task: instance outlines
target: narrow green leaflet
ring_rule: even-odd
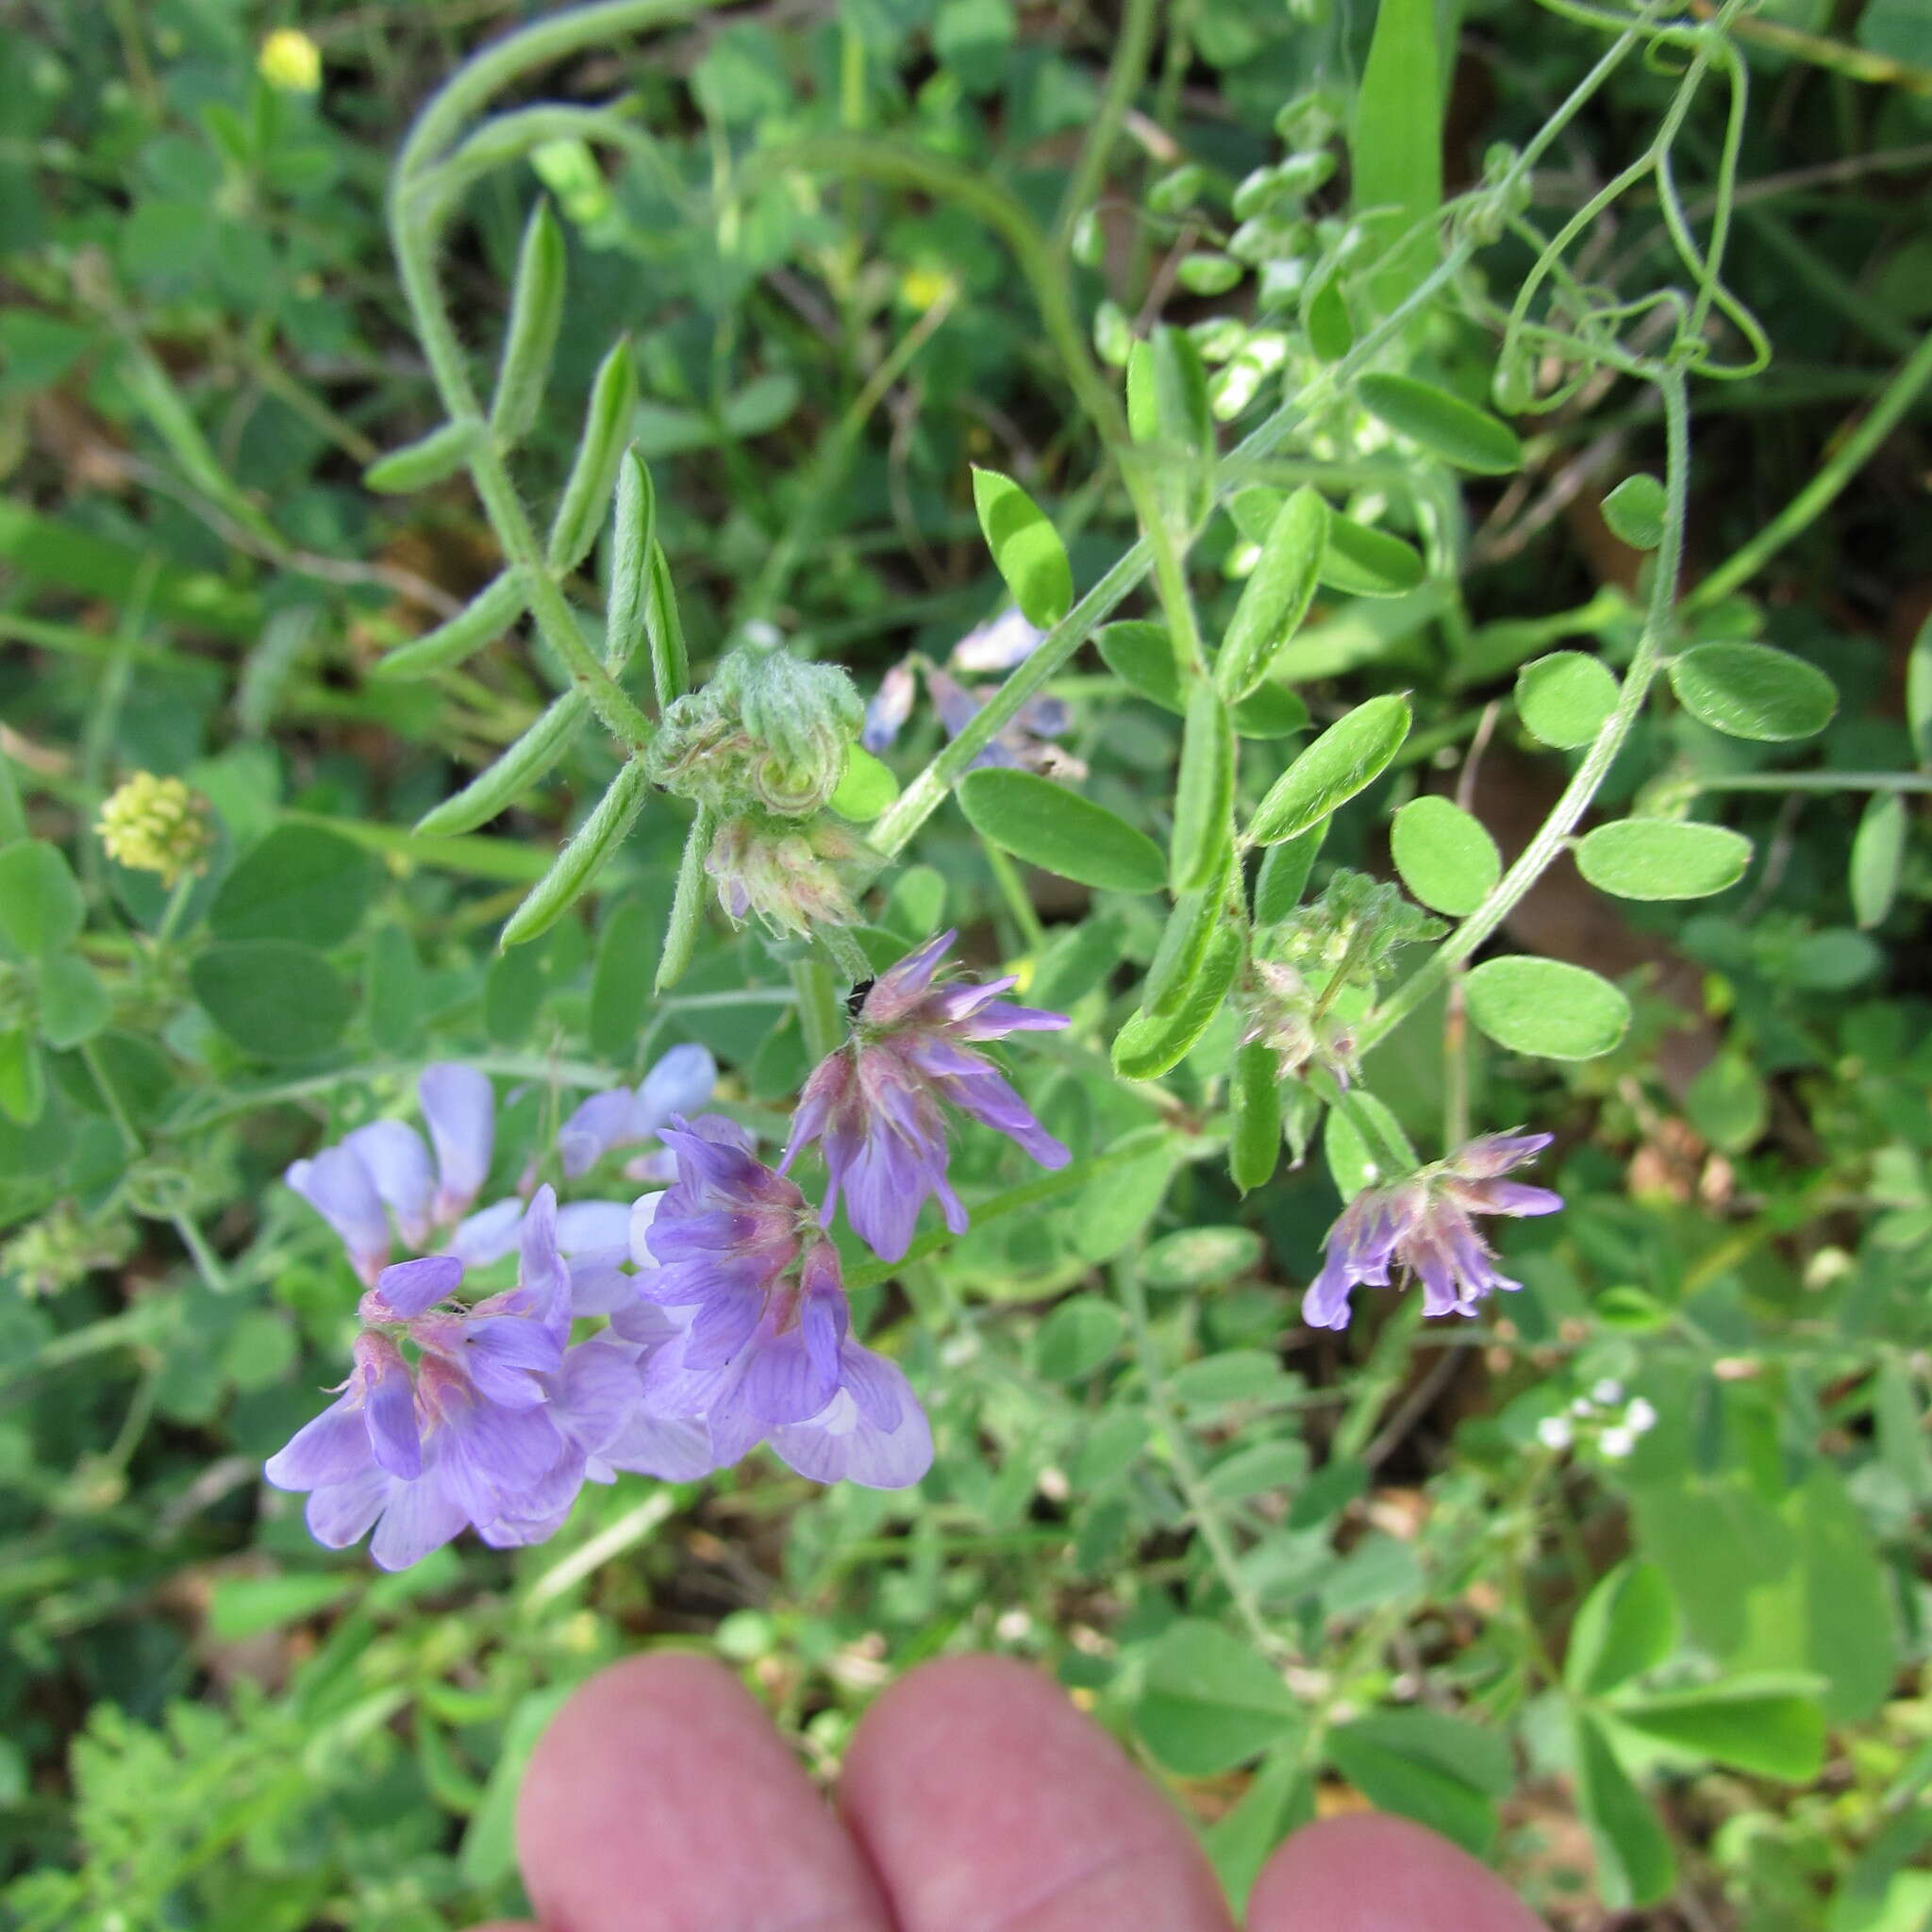
[[[413,829],[421,835],[450,835],[471,831],[496,816],[534,785],[561,758],[589,717],[588,700],[575,688],[555,698],[541,717],[496,759],[467,785],[424,815]]]
[[[1817,1698],[1761,1687],[1747,1680],[1702,1686],[1694,1690],[1619,1700],[1613,1707],[1616,1721],[1660,1743],[1757,1775],[1796,1783],[1808,1783],[1818,1775],[1824,1760],[1826,1724]]]
[[[606,650],[607,669],[627,662],[645,628],[645,613],[657,544],[657,495],[648,467],[633,443],[621,454],[615,484],[606,617]]]
[[[1124,1077],[1136,1080],[1158,1079],[1174,1068],[1195,1045],[1224,1003],[1241,961],[1242,944],[1239,931],[1225,925],[1215,928],[1203,964],[1172,1011],[1164,1014],[1138,1013],[1118,1033],[1112,1046],[1112,1065]]]
[[[0,1031],[0,1113],[21,1126],[32,1126],[40,1120],[46,1104],[46,1082],[44,1063],[37,1041],[25,1027]]]
[[[1227,890],[1228,866],[1221,869],[1205,887],[1180,893],[1174,903],[1141,990],[1142,1009],[1150,1013],[1170,1014],[1186,994],[1200,971],[1220,919]]]
[[[619,338],[601,363],[592,383],[578,447],[556,510],[547,543],[547,561],[554,571],[573,570],[590,551],[610,501],[620,461],[628,438],[637,396],[636,368],[628,338]]]
[[[475,422],[446,423],[428,434],[376,459],[363,473],[363,481],[371,490],[384,493],[408,493],[443,480],[460,471],[475,446],[480,430]]]
[[[1477,819],[1447,798],[1431,793],[1411,801],[1396,813],[1391,830],[1391,855],[1399,875],[1413,896],[1424,906],[1453,917],[1465,916],[1482,903],[1501,876],[1501,857],[1492,838]]]
[[[1323,584],[1350,595],[1368,597],[1399,597],[1422,586],[1427,571],[1422,554],[1402,539],[1337,512],[1330,512],[1319,575]]]
[[[1658,547],[1664,535],[1667,502],[1663,484],[1655,476],[1640,473],[1624,479],[1607,494],[1601,505],[1605,519],[1614,535],[1629,546],[1648,552]]]
[[[1595,827],[1577,843],[1574,855],[1578,869],[1589,882],[1602,891],[1631,900],[1678,900],[1709,896],[1734,886],[1748,870],[1753,851],[1750,840],[1725,827],[1702,823],[1628,818]]]
[[[558,856],[551,868],[505,925],[500,941],[505,948],[525,943],[547,930],[591,886],[623,841],[650,793],[650,783],[641,759],[631,759],[620,770],[589,817]]]
[[[1167,863],[1153,840],[1106,808],[1074,791],[1036,774],[1008,769],[985,768],[970,772],[957,789],[961,807],[975,830],[996,846],[1043,869],[1100,890],[1135,893],[1159,891],[1166,881]]]
[[[1025,619],[1043,629],[1058,624],[1071,607],[1074,593],[1071,569],[1062,541],[1043,512],[1020,485],[997,471],[974,467],[972,476],[975,512],[995,565]]]
[[[1034,1338],[1032,1356],[1035,1372],[1050,1382],[1070,1382],[1088,1378],[1111,1357],[1118,1348],[1125,1331],[1125,1316],[1115,1304],[1096,1294],[1078,1294],[1060,1302],[1047,1318]]]
[[[1514,694],[1516,709],[1525,730],[1541,743],[1562,749],[1580,748],[1591,742],[1614,710],[1621,691],[1615,675],[1598,659],[1581,652],[1564,651],[1544,656],[1524,666],[1518,674]]]
[[[1895,900],[1901,879],[1909,819],[1903,797],[1896,792],[1877,792],[1867,803],[1853,840],[1849,881],[1851,899],[1857,926],[1869,930],[1882,924]]]
[[[1523,447],[1513,429],[1493,415],[1443,390],[1402,375],[1372,372],[1361,378],[1357,392],[1363,406],[1387,425],[1457,467],[1475,474],[1499,475],[1514,473],[1523,463]]]
[[[1337,1190],[1344,1201],[1388,1176],[1389,1157],[1380,1146],[1372,1146],[1357,1119],[1363,1115],[1375,1130],[1380,1141],[1411,1167],[1420,1165],[1414,1149],[1394,1113],[1382,1100],[1358,1086],[1349,1092],[1347,1107],[1330,1108],[1324,1120],[1323,1137],[1324,1157]]]
[[[1790,654],[1761,644],[1727,641],[1698,644],[1672,662],[1669,675],[1674,691],[1688,711],[1705,724],[1733,737],[1762,741],[1786,741],[1813,736],[1831,721],[1839,700],[1831,680],[1816,667]]]
[[[507,448],[521,441],[537,419],[546,387],[563,311],[566,285],[565,242],[546,197],[539,196],[526,224],[512,288],[510,316],[491,409],[491,428],[499,445]]]
[[[1277,842],[1267,849],[1257,875],[1254,897],[1254,915],[1256,925],[1264,926],[1280,923],[1293,912],[1302,899],[1315,859],[1325,838],[1328,823],[1325,818],[1303,833]]]
[[[1222,873],[1231,845],[1237,751],[1231,723],[1220,693],[1205,679],[1196,679],[1189,700],[1180,758],[1170,855],[1170,885],[1178,893],[1203,887]]]
[[[1906,712],[1915,758],[1921,769],[1932,768],[1932,615],[1928,615],[1918,630],[1907,656],[1906,681]]]
[[[1170,636],[1164,625],[1147,620],[1125,620],[1105,625],[1095,635],[1094,641],[1109,669],[1142,698],[1175,715],[1184,715],[1186,707]]]
[[[1319,736],[1292,763],[1265,796],[1247,830],[1254,842],[1270,845],[1309,830],[1371,784],[1390,764],[1407,734],[1411,720],[1409,706],[1403,696],[1388,694],[1365,701]]]
[[[1656,1565],[1633,1558],[1611,1571],[1592,1589],[1573,1624],[1564,1666],[1564,1682],[1578,1695],[1594,1698],[1613,1690],[1664,1662],[1676,1644],[1676,1613],[1665,1575]]]
[[[1583,1711],[1574,1721],[1578,1798],[1599,1857],[1599,1889],[1605,1903],[1614,1909],[1652,1904],[1669,1895],[1675,1881],[1675,1861],[1669,1840],[1657,1818],[1618,1763],[1598,1720]]]
[[[1283,1148],[1282,1115],[1278,1065],[1274,1051],[1260,1041],[1242,1044],[1236,1053],[1230,1094],[1231,1119],[1228,1154],[1230,1178],[1244,1196],[1274,1177]]]
[[[69,947],[81,929],[85,910],[79,888],[63,854],[53,844],[41,841],[21,841],[0,850],[0,940],[17,958],[29,958]]]
[[[1489,1038],[1510,1051],[1556,1059],[1587,1059],[1609,1052],[1622,1041],[1631,1019],[1628,1000],[1619,989],[1590,970],[1551,959],[1516,956],[1490,959],[1472,971],[1464,986],[1471,1021]]]
[[[405,680],[420,678],[458,665],[497,639],[521,619],[528,606],[522,574],[512,568],[499,575],[455,615],[411,641],[393,650],[378,662],[372,675],[379,680]]]
[[[1443,86],[1434,0],[1379,0],[1349,140],[1353,211],[1366,230],[1377,267],[1369,284],[1377,311],[1387,314],[1424,278],[1439,256],[1434,223],[1442,199]]]
[[[1324,499],[1313,489],[1303,485],[1285,500],[1271,524],[1255,568],[1247,579],[1216,658],[1215,677],[1223,694],[1231,704],[1245,696],[1263,681],[1274,653],[1293,636],[1306,615],[1316,588],[1326,540],[1329,514]]]
[[[1132,1710],[1134,1726],[1158,1760],[1181,1775],[1199,1776],[1224,1771],[1295,1740],[1305,1727],[1299,1703],[1276,1671],[1239,1640],[1205,1619],[1183,1618],[1168,1628],[1147,1658],[1141,1694]]]

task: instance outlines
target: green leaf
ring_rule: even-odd
[[[613,672],[627,663],[647,628],[646,611],[657,548],[657,504],[655,485],[648,467],[633,442],[620,457],[614,492],[606,612],[606,666]],[[659,707],[670,701],[659,692]]]
[[[1564,1682],[1578,1696],[1599,1696],[1662,1664],[1676,1645],[1676,1613],[1667,1580],[1657,1565],[1632,1558],[1611,1571],[1593,1588],[1573,1624],[1564,1663]]]
[[[1240,1916],[1259,1872],[1276,1846],[1293,1831],[1312,1821],[1315,1811],[1313,1783],[1295,1754],[1284,1753],[1271,1757],[1251,1781],[1237,1804],[1209,1825],[1203,1834],[1203,1843],[1232,1910]]]
[[[365,987],[365,1018],[373,1042],[386,1053],[402,1054],[422,1040],[423,974],[413,940],[402,924],[391,922],[380,924],[369,938]]]
[[[1305,618],[1316,588],[1327,533],[1329,510],[1320,494],[1305,484],[1285,500],[1272,521],[1257,563],[1245,583],[1216,658],[1215,675],[1222,694],[1233,704],[1261,685],[1275,653],[1291,638]]]
[[[1614,535],[1630,547],[1645,551],[1657,550],[1663,539],[1668,500],[1661,481],[1647,474],[1636,474],[1620,482],[1602,501],[1604,518]]]
[[[1147,341],[1136,341],[1129,350],[1126,371],[1127,415],[1132,441],[1148,452],[1154,491],[1169,517],[1190,528],[1204,519],[1211,507],[1216,442],[1206,372],[1199,351],[1185,331],[1161,324]]]
[[[1321,582],[1349,595],[1368,597],[1397,597],[1417,589],[1427,577],[1424,558],[1412,545],[1383,530],[1360,523],[1339,512],[1330,511],[1320,572]]]
[[[556,510],[546,546],[546,560],[551,571],[574,570],[592,547],[611,498],[619,466],[628,439],[637,395],[636,369],[628,338],[620,338],[608,353],[594,376],[577,450]]]
[[[1598,1721],[1587,1712],[1578,1712],[1574,1721],[1578,1802],[1599,1856],[1599,1895],[1613,1911],[1653,1904],[1670,1895],[1675,1880],[1674,1857],[1666,1833],[1618,1762]]]
[[[1906,713],[1916,759],[1921,769],[1932,767],[1932,615],[1928,615],[1919,629],[1907,656],[1906,678]]]
[[[55,1049],[67,1049],[98,1033],[108,1023],[111,1008],[108,992],[93,970],[78,953],[68,952],[50,956],[43,961],[40,974],[39,1024],[42,1037]]]
[[[566,752],[589,717],[588,700],[575,689],[559,694],[540,717],[499,758],[457,792],[425,813],[413,829],[418,835],[443,836],[472,831],[498,815],[532,787]]]
[[[1141,1690],[1133,1711],[1134,1726],[1154,1756],[1170,1770],[1186,1776],[1211,1775],[1294,1740],[1306,1727],[1297,1699],[1272,1666],[1218,1625],[1200,1619],[1181,1618],[1164,1633],[1148,1657]]]
[[[1305,286],[1300,313],[1311,352],[1322,363],[1333,363],[1344,358],[1354,346],[1356,336],[1338,270],[1334,267],[1316,275]]]
[[[1236,771],[1236,750],[1233,730],[1220,692],[1205,679],[1197,679],[1189,700],[1177,781],[1169,868],[1170,885],[1176,893],[1206,887],[1224,871],[1232,844],[1232,821]]]
[[[1144,1012],[1165,1015],[1174,1011],[1187,993],[1202,968],[1224,906],[1233,856],[1231,849],[1225,854],[1224,865],[1208,886],[1181,893],[1174,904],[1141,989],[1141,1005]]]
[[[1278,1065],[1274,1052],[1263,1042],[1253,1041],[1237,1048],[1230,1091],[1229,1174],[1243,1196],[1270,1181],[1278,1164],[1283,1147],[1283,1123]]]
[[[1559,749],[1579,748],[1592,742],[1617,705],[1620,688],[1615,675],[1596,658],[1581,652],[1562,651],[1536,659],[1518,672],[1514,702],[1524,729],[1541,742]]]
[[[1437,911],[1457,918],[1474,911],[1493,889],[1501,875],[1501,858],[1493,839],[1474,816],[1445,797],[1432,794],[1417,797],[1395,813],[1391,831],[1391,855],[1399,875],[1416,900]]]
[[[306,946],[325,947],[341,942],[355,931],[377,890],[382,869],[368,851],[333,833],[301,824],[280,825],[248,852],[224,880],[209,910],[208,924],[216,938],[226,941],[285,940]]]
[[[1120,1308],[1098,1295],[1079,1294],[1062,1301],[1046,1319],[1033,1340],[1034,1371],[1046,1381],[1069,1382],[1087,1379],[1115,1354],[1125,1329],[1125,1318]]]
[[[1579,841],[1574,854],[1579,872],[1596,889],[1624,899],[1647,901],[1676,900],[1709,896],[1731,888],[1744,875],[1753,855],[1751,841],[1739,833],[1715,824],[1651,819],[1627,819],[1596,826]]]
[[[237,1642],[312,1617],[358,1591],[358,1579],[338,1571],[254,1576],[226,1576],[213,1583],[208,1608],[208,1624],[213,1637],[224,1642]]]
[[[1312,829],[1374,780],[1386,769],[1408,734],[1411,714],[1405,697],[1390,694],[1368,699],[1324,731],[1290,765],[1264,798],[1249,826],[1249,835],[1257,843],[1273,844]]]
[[[45,1071],[38,1042],[25,1028],[0,1032],[0,1113],[22,1126],[32,1126],[40,1120],[46,1104]]]
[[[1368,1187],[1388,1179],[1388,1158],[1379,1147],[1373,1148],[1353,1117],[1357,1111],[1370,1117],[1384,1141],[1410,1166],[1419,1165],[1413,1147],[1391,1108],[1367,1090],[1357,1087],[1350,1091],[1348,1108],[1331,1108],[1324,1121],[1324,1156],[1333,1182],[1345,1202]]]
[[[1155,841],[1103,807],[1037,774],[1001,768],[984,768],[968,773],[958,788],[958,800],[971,824],[990,842],[1032,864],[1099,890],[1136,893],[1159,891],[1166,881],[1166,863]]]
[[[1236,734],[1244,738],[1268,740],[1283,738],[1307,728],[1311,720],[1306,704],[1297,693],[1281,684],[1264,683],[1232,706],[1230,715]]]
[[[1324,819],[1305,832],[1274,844],[1266,851],[1257,875],[1254,897],[1254,916],[1257,926],[1272,925],[1289,918],[1301,902],[1313,863],[1325,838],[1329,821]]]
[[[62,852],[48,841],[30,840],[14,842],[0,851],[0,940],[16,958],[30,958],[64,950],[72,944],[84,924],[85,908],[80,890]]]
[[[566,286],[566,256],[563,237],[546,197],[539,195],[526,224],[512,288],[510,314],[490,414],[491,431],[501,448],[519,442],[537,420],[545,391],[563,312]]]
[[[1464,1719],[1424,1707],[1399,1707],[1376,1709],[1344,1726],[1353,1741],[1369,1743],[1432,1767],[1490,1798],[1508,1796],[1516,1782],[1513,1756],[1505,1735]]]
[[[372,675],[376,680],[409,680],[425,677],[462,662],[503,635],[523,617],[527,607],[523,575],[512,568],[499,575],[453,617],[409,642],[391,651],[375,665]]]
[[[1733,1155],[1746,1151],[1761,1138],[1770,1121],[1770,1101],[1765,1086],[1742,1052],[1729,1048],[1720,1052],[1690,1082],[1684,1094],[1684,1110],[1692,1126],[1715,1146]]]
[[[1324,1746],[1326,1757],[1336,1771],[1377,1808],[1411,1819],[1441,1833],[1477,1857],[1486,1856],[1495,1837],[1498,1823],[1492,1802],[1481,1790],[1433,1762],[1392,1748],[1351,1724],[1330,1733]]]
[[[1460,469],[1483,475],[1511,474],[1523,466],[1523,447],[1514,431],[1498,418],[1447,391],[1406,375],[1373,372],[1359,378],[1357,393],[1364,408],[1392,429]]]
[[[587,819],[558,853],[549,872],[540,880],[504,926],[499,943],[506,949],[526,943],[549,929],[594,883],[599,874],[623,843],[652,789],[642,759],[631,758],[620,769]]]
[[[1869,799],[1852,842],[1849,881],[1851,900],[1857,926],[1868,930],[1881,924],[1891,908],[1899,888],[1907,842],[1908,820],[1904,799],[1897,792],[1877,792]]]
[[[662,916],[641,897],[625,897],[613,906],[608,898],[602,912],[591,987],[588,1029],[591,1052],[615,1060],[629,1053],[642,1026],[649,984],[649,970],[658,941]]]
[[[1434,0],[1379,0],[1349,137],[1353,211],[1363,226],[1374,273],[1365,278],[1378,314],[1388,314],[1424,279],[1439,254],[1434,224],[1442,200],[1443,83]]]
[[[1470,1019],[1486,1036],[1510,1051],[1557,1059],[1586,1059],[1609,1052],[1622,1041],[1630,1024],[1630,1004],[1620,990],[1590,970],[1551,959],[1515,956],[1486,960],[1468,976],[1465,989]]]
[[[993,561],[1024,617],[1039,628],[1050,628],[1067,614],[1073,600],[1073,578],[1064,545],[1049,520],[1021,485],[997,471],[974,467],[973,487],[975,510]]]
[[[1731,1685],[1714,1684],[1692,1690],[1618,1701],[1614,1707],[1615,1720],[1652,1740],[1744,1772],[1793,1783],[1809,1783],[1819,1774],[1824,1759],[1826,1728],[1823,1711],[1813,1697],[1769,1693],[1746,1680]]]
[[[1183,715],[1186,709],[1170,635],[1162,625],[1143,620],[1127,620],[1102,626],[1094,641],[1109,669],[1141,697],[1176,715]]]
[[[446,479],[460,470],[475,446],[478,426],[473,422],[446,423],[425,436],[376,459],[364,471],[363,481],[368,488],[380,493],[407,493]]]
[[[1837,691],[1826,675],[1803,659],[1763,644],[1726,641],[1696,645],[1670,663],[1670,679],[1677,697],[1690,714],[1711,728],[1734,737],[1761,741],[1785,741],[1813,736],[1828,724],[1838,706]]]
[[[190,983],[195,998],[224,1034],[247,1054],[272,1062],[309,1058],[331,1047],[345,1027],[354,1005],[349,986],[321,954],[281,939],[258,939],[212,945],[196,958],[190,970]]]
[[[1225,925],[1216,927],[1201,968],[1171,1013],[1138,1012],[1118,1033],[1112,1046],[1112,1064],[1123,1078],[1152,1081],[1172,1070],[1200,1040],[1226,999],[1241,961],[1242,947],[1240,933]]]
[[[1256,1230],[1237,1225],[1206,1225],[1179,1229],[1152,1243],[1141,1257],[1141,1275],[1148,1286],[1164,1290],[1196,1290],[1232,1279],[1256,1268],[1264,1253],[1264,1240]]]
[[[830,809],[851,823],[867,823],[878,817],[898,797],[900,787],[891,769],[861,745],[855,743],[849,748],[845,768],[828,802]]]

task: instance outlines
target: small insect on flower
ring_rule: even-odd
[[[953,1232],[964,1231],[969,1220],[947,1177],[949,1157],[943,1102],[1008,1138],[1045,1168],[1063,1167],[1070,1152],[1042,1127],[1003,1074],[974,1046],[1019,1031],[1059,1029],[1068,1017],[1003,1002],[997,996],[1016,983],[1012,974],[985,983],[947,982],[937,974],[956,934],[949,930],[891,967],[872,985],[857,1012],[851,1041],[821,1062],[806,1083],[779,1171],[784,1174],[809,1141],[822,1140],[830,1181],[822,1217],[829,1226],[842,1191],[852,1228],[885,1260],[903,1258],[924,1201],[936,1197]]]
[[[1563,1205],[1559,1194],[1502,1177],[1549,1145],[1552,1136],[1491,1134],[1472,1141],[1451,1158],[1386,1187],[1366,1189],[1353,1199],[1328,1233],[1324,1265],[1304,1297],[1303,1319],[1311,1326],[1341,1329],[1349,1324],[1351,1293],[1358,1286],[1390,1287],[1391,1267],[1422,1279],[1424,1315],[1474,1314],[1478,1302],[1494,1291],[1521,1287],[1496,1271],[1494,1254],[1477,1232],[1473,1217],[1478,1214],[1538,1215],[1555,1212]]]
[[[638,1293],[658,1307],[618,1311],[611,1323],[617,1336],[661,1343],[643,1374],[645,1395],[656,1413],[704,1418],[717,1460],[733,1462],[763,1440],[796,1471],[823,1483],[846,1478],[869,1487],[900,1488],[919,1481],[932,1461],[932,1442],[924,1415],[902,1371],[852,1339],[838,1256],[795,1184],[756,1159],[744,1129],[720,1116],[703,1116],[663,1130],[679,1166],[676,1185],[640,1207]],[[693,1310],[665,1341],[661,1313]]]
[[[205,801],[179,778],[140,771],[128,777],[104,801],[94,828],[108,858],[129,870],[155,874],[170,889],[187,874],[203,871],[214,841]]]

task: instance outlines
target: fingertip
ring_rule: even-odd
[[[1296,1833],[1271,1857],[1255,1883],[1248,1902],[1249,1932],[1413,1932],[1418,1925],[1454,1926],[1457,1932],[1545,1932],[1541,1923],[1489,1868],[1437,1833],[1407,1820],[1383,1813],[1361,1812],[1324,1820]]]

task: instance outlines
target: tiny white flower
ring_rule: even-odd
[[[1572,1415],[1581,1418],[1590,1417],[1593,1412],[1593,1406],[1588,1398],[1578,1397],[1570,1406]]]
[[[1593,1384],[1590,1391],[1590,1399],[1598,1406],[1607,1407],[1617,1406],[1623,1399],[1624,1392],[1623,1383],[1613,1378],[1604,1378]]]
[[[1627,1429],[1620,1426],[1613,1426],[1605,1430],[1598,1441],[1603,1455],[1613,1459],[1621,1459],[1630,1455],[1634,1449],[1637,1438]]]
[[[1544,1417],[1537,1424],[1536,1432],[1539,1440],[1547,1449],[1559,1452],[1570,1447],[1574,1439],[1573,1425],[1568,1417],[1559,1414]]]
[[[1638,1397],[1629,1404],[1624,1413],[1624,1426],[1634,1434],[1641,1435],[1650,1430],[1656,1424],[1657,1417],[1655,1407],[1645,1399]]]

